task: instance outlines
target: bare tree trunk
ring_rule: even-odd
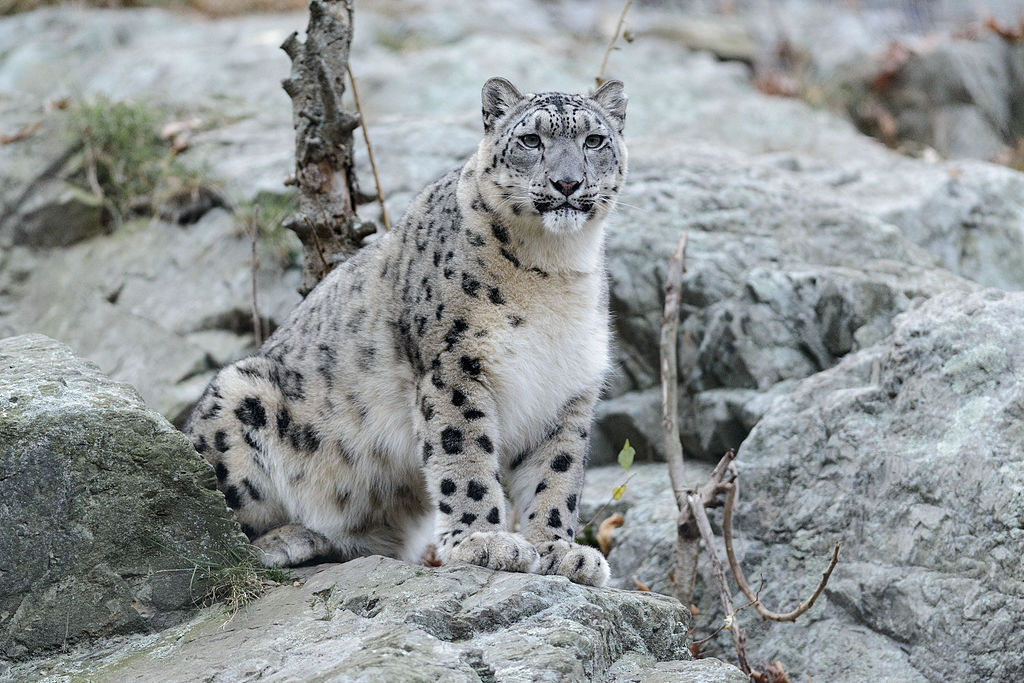
[[[305,43],[294,32],[281,46],[292,61],[291,75],[282,84],[292,101],[294,126],[296,133],[296,162],[295,183],[300,190],[299,211],[285,221],[285,226],[297,234],[304,247],[305,259],[303,283],[299,293],[305,295],[335,266],[357,251],[364,237],[373,232],[373,226],[358,224],[356,217],[356,204],[359,194],[353,167],[353,132],[360,122],[358,116],[343,110],[341,105],[352,37],[353,13],[351,0],[310,0]]]

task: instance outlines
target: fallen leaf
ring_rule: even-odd
[[[615,513],[604,520],[600,525],[596,536],[599,547],[602,553],[606,556],[610,553],[611,547],[611,536],[613,531],[623,525],[624,519],[620,513]]]
[[[1024,38],[1024,20],[1022,20],[1018,26],[1004,26],[999,23],[993,18],[989,17],[985,23],[987,27],[1001,38],[1009,42],[1021,42]]]
[[[44,113],[50,113],[57,110],[66,110],[70,104],[70,98],[65,97],[46,101],[44,104]]]
[[[0,136],[0,145],[6,145],[27,138],[36,132],[41,126],[44,121],[40,120],[21,128],[22,129],[13,134]]]

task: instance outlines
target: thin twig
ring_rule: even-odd
[[[784,613],[773,612],[764,607],[759,598],[751,589],[745,578],[733,551],[732,518],[735,502],[737,487],[735,483],[728,483],[726,487],[726,495],[722,526],[723,536],[726,552],[730,567],[737,584],[746,597],[750,600],[756,611],[765,619],[773,621],[794,621],[801,615],[810,609],[823,591],[837,563],[841,542],[836,541],[830,562],[813,594],[792,611]]]
[[[34,134],[43,124],[45,120],[40,120],[27,125],[15,133],[6,135],[0,135],[0,145],[7,145],[27,138]]]
[[[254,204],[250,227],[251,241],[251,288],[252,320],[254,337],[257,347],[262,345],[263,339],[263,333],[257,298],[257,273],[259,265],[257,250],[257,245],[259,218],[259,204]]]
[[[390,231],[390,225],[383,196],[382,188],[367,128],[365,117],[362,110],[355,80],[350,65],[346,64],[346,67],[351,85],[355,105],[360,119],[364,140],[367,148],[368,156],[376,185],[377,197],[381,209],[382,221],[386,231]]]
[[[684,458],[679,435],[677,408],[677,389],[678,385],[676,349],[682,276],[685,271],[685,253],[688,236],[683,233],[669,262],[665,285],[665,300],[661,326],[660,350],[662,390],[662,423],[665,441],[666,457],[672,486],[679,511],[685,510],[686,490],[684,479]]]
[[[688,503],[704,541],[706,551],[710,561],[713,574],[718,584],[721,602],[727,619],[731,621],[730,626],[734,646],[736,650],[740,669],[749,675],[751,670],[747,661],[745,646],[745,637],[736,619],[736,611],[731,600],[731,592],[725,578],[724,571],[715,546],[713,533],[705,511],[704,504],[697,493],[688,496]]]
[[[727,626],[731,628],[731,624],[726,624],[724,623],[715,631],[709,635],[701,639],[692,642],[696,645],[702,645],[716,637],[721,631],[726,630]],[[749,600],[741,606],[735,609],[735,614],[738,614],[747,608],[752,607],[754,603]],[[764,583],[763,576],[759,590],[763,587]]]
[[[585,529],[593,525],[607,507],[616,501],[613,495],[607,502],[602,505],[590,520],[580,529],[580,533],[583,533]],[[621,486],[625,487],[633,477],[636,474],[631,472]]]
[[[626,0],[618,20],[614,34],[606,49],[598,75],[595,80],[598,88],[604,83],[603,77],[610,53],[618,39],[628,10],[633,0]]]

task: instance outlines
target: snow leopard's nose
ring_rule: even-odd
[[[564,180],[552,180],[551,183],[557,190],[567,197],[571,195],[579,188],[581,184],[579,181],[568,180],[562,179]]]

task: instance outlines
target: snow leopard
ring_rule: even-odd
[[[482,90],[483,138],[468,162],[431,183],[415,198],[398,225],[329,273],[254,354],[218,371],[193,410],[183,431],[214,469],[219,488],[266,566],[283,566],[377,554],[418,562],[431,542],[441,563],[469,563],[498,570],[562,575],[579,584],[602,586],[610,571],[600,551],[578,543],[580,502],[595,405],[610,367],[610,328],[603,228],[628,172],[623,132],[627,99],[621,81],[607,81],[589,96],[556,92],[523,95],[508,79],[491,78]]]

